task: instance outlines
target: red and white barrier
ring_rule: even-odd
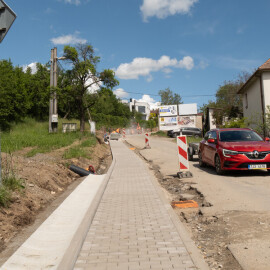
[[[188,151],[187,140],[187,139],[185,135],[183,136],[178,136],[177,139],[178,154],[180,169],[180,171],[189,171]]]
[[[145,148],[151,148],[150,145],[149,138],[150,134],[149,133],[145,133]]]
[[[126,130],[124,129],[122,129],[122,134],[124,140],[126,137]]]

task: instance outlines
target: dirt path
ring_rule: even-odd
[[[111,154],[109,146],[105,144],[101,144],[97,143],[95,147],[87,148],[87,151],[91,151],[92,155],[91,160],[83,158],[67,160],[62,159],[63,154],[67,147],[59,149],[49,153],[43,154],[38,154],[33,157],[28,158],[24,155],[32,149],[24,149],[12,154],[12,156],[2,153],[2,159],[3,163],[7,162],[11,164],[18,178],[22,179],[24,184],[25,188],[12,194],[12,201],[8,208],[0,207],[0,265],[17,249],[24,240],[28,238],[31,234],[74,189],[83,180],[79,176],[68,169],[67,164],[73,164],[86,169],[89,165],[93,165],[99,175],[105,173],[111,162]]]

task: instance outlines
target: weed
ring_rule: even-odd
[[[5,207],[7,207],[10,201],[11,197],[11,191],[7,189],[3,184],[1,187],[0,185],[0,206]]]
[[[88,152],[84,149],[79,146],[75,146],[77,147],[68,148],[70,149],[66,150],[64,154],[63,153],[63,158],[65,159],[78,158],[80,157],[89,158],[87,159],[91,158],[90,152],[88,150]]]
[[[2,184],[0,187],[0,206],[5,207],[7,207],[11,199],[11,197],[12,191],[24,189],[24,184],[22,180],[16,177],[14,165],[13,158],[12,154],[7,154],[3,160],[2,165],[2,170],[1,174],[2,178]]]

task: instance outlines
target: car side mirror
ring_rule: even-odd
[[[215,143],[216,142],[215,139],[211,138],[206,141],[209,143]]]
[[[265,141],[269,142],[270,140],[269,136],[268,138],[267,136],[265,139]]]

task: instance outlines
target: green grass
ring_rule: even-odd
[[[3,185],[9,190],[13,191],[23,189],[24,187],[23,181],[21,179],[17,179],[15,175],[11,175],[5,178],[3,176]]]
[[[188,136],[187,139],[188,143],[199,143],[203,138],[200,137],[196,138],[193,136]]]
[[[5,132],[1,134],[1,144],[3,152],[11,153],[15,151],[28,147],[34,148],[28,153],[28,156],[33,156],[38,153],[42,153],[49,152],[56,149],[70,145],[76,140],[82,140],[86,138],[90,138],[92,137],[88,132],[83,133],[79,132],[62,133],[62,120],[60,120],[59,125],[59,131],[56,133],[48,133],[48,122],[38,122],[32,119],[25,119],[25,122],[12,126],[11,132]],[[67,122],[76,122],[74,121],[64,121]]]
[[[167,132],[165,131],[158,131],[154,133],[151,133],[151,137],[152,135],[162,137],[167,137]]]
[[[12,191],[25,189],[24,188],[23,182],[21,179],[17,179],[15,176],[12,175],[7,177],[3,176],[2,179],[2,184],[0,187],[0,207],[7,207],[9,204],[11,200],[12,195]]]
[[[88,139],[81,142],[80,145],[72,147],[65,151],[63,158],[66,159],[77,158],[82,157],[90,159],[91,157],[92,152],[88,149],[85,149],[93,146],[97,143],[96,138],[92,136],[93,137],[88,138]]]
[[[5,207],[7,207],[10,201],[11,197],[11,191],[3,185],[1,186],[0,187],[0,206]]]

